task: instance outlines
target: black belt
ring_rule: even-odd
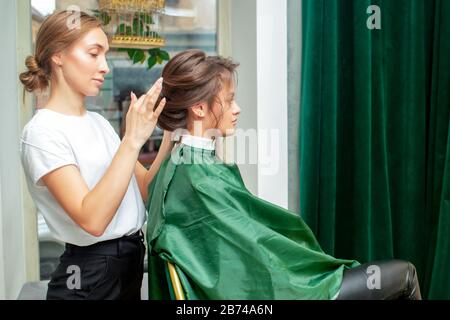
[[[135,253],[140,244],[144,242],[143,234],[141,230],[131,235],[115,239],[103,241],[87,246],[79,246],[68,243],[67,242],[65,246],[67,254],[95,254],[102,255],[119,256],[128,254]]]

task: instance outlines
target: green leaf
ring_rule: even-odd
[[[133,35],[138,36],[142,36],[143,34],[143,23],[144,22],[140,21],[137,17],[133,19]]]
[[[132,35],[132,27],[127,25],[123,23],[119,25],[117,29],[116,34],[121,35]]]
[[[129,59],[134,60],[134,57],[136,49],[126,49],[127,53],[128,53]]]
[[[145,61],[145,53],[140,49],[135,49],[135,53],[133,57],[133,64],[138,63],[142,63],[142,61]]]
[[[144,12],[140,12],[135,14],[135,17],[138,17],[143,23],[148,25],[149,24],[153,24],[153,21],[152,16]]]
[[[145,19],[144,17],[145,24],[154,24],[153,19],[151,15],[145,14]]]
[[[123,23],[121,24],[117,27],[116,34],[122,35],[125,34],[126,30],[126,25]]]
[[[154,49],[149,49],[148,51],[150,55],[155,57],[155,58],[159,55],[160,49],[158,48],[152,48]]]
[[[148,69],[150,69],[156,64],[157,60],[155,56],[150,56],[148,60]]]
[[[170,60],[170,56],[169,53],[163,50],[160,50],[159,53],[159,57],[163,60],[167,61]]]
[[[128,36],[132,35],[132,27],[130,26],[126,26],[126,29],[125,34]]]
[[[142,65],[144,63],[147,58],[147,57],[144,51],[142,50],[141,49],[142,54],[142,58],[140,62]]]
[[[157,60],[158,64],[162,64],[163,63],[163,59],[159,56],[157,56]]]
[[[111,19],[111,18],[108,14],[107,12],[100,12],[100,18],[103,23],[104,26],[106,26],[110,23]]]

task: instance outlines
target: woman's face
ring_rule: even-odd
[[[221,104],[217,102],[214,105],[212,109],[208,114],[208,121],[214,129],[218,129],[223,137],[233,135],[235,132],[237,121],[241,111],[235,100],[235,89],[234,85],[230,85],[223,88],[219,94],[219,98],[221,102]],[[217,124],[217,119],[219,121]]]
[[[105,75],[110,71],[107,64],[106,58],[106,54],[109,49],[107,36],[101,28],[96,28],[91,30],[65,52],[61,54],[61,59],[60,61],[63,78],[71,88],[85,96],[97,96],[103,83]]]

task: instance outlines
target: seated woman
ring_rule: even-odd
[[[164,68],[162,95],[168,101],[158,120],[159,126],[168,131],[184,129],[180,142],[175,146],[169,159],[165,161],[149,189],[147,239],[149,254],[149,299],[171,299],[166,271],[166,260],[176,266],[187,299],[421,299],[415,267],[407,261],[397,260],[379,261],[362,265],[354,260],[339,259],[324,253],[312,232],[299,215],[263,200],[251,194],[246,188],[236,165],[223,163],[216,155],[214,142],[217,137],[233,134],[240,109],[234,100],[236,63],[220,57],[208,57],[200,50],[187,50],[173,57]]]

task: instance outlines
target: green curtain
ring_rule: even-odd
[[[299,137],[300,205],[301,214],[312,229],[326,252],[340,258],[354,259],[365,262],[381,259],[397,258],[409,260],[416,266],[423,296],[429,299],[450,299],[450,293],[450,78],[450,0],[303,0],[302,71],[302,88]],[[381,30],[369,30],[366,23],[371,14],[366,13],[369,5],[378,5],[381,10]]]

